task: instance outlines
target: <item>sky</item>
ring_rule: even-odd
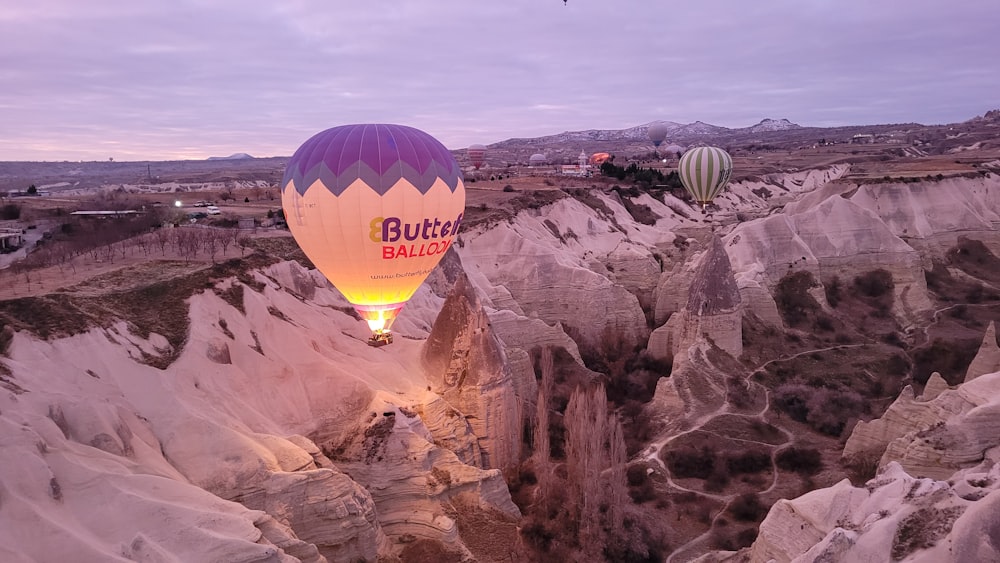
[[[747,128],[765,118],[786,118],[805,127],[913,122],[935,124],[960,122],[1000,107],[1000,3],[996,0],[545,0],[372,0],[361,2],[314,0],[28,0],[0,5],[0,160],[173,160],[246,153],[256,156],[290,156],[308,137],[327,128],[352,123],[398,123],[425,130],[450,148],[588,129],[621,129],[660,120]]]

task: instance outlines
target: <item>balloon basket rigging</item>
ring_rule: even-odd
[[[380,347],[393,343],[393,337],[390,331],[374,332],[368,341],[368,345],[374,347]]]

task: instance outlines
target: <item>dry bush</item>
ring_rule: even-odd
[[[245,315],[246,314],[244,302],[244,286],[239,283],[232,283],[230,287],[225,289],[212,289],[216,294],[230,305]]]
[[[768,511],[768,507],[761,502],[757,493],[744,493],[735,498],[728,507],[728,511],[735,518],[740,521],[751,522],[757,522],[763,519]]]
[[[882,452],[878,451],[867,451],[857,453],[842,461],[843,466],[847,469],[848,476],[853,485],[858,486],[863,486],[866,482],[875,477]]]
[[[793,446],[782,450],[778,452],[775,458],[775,462],[778,467],[783,470],[795,472],[804,475],[812,475],[818,472],[823,467],[821,454],[816,448],[801,448]]]
[[[951,529],[953,524],[964,511],[964,507],[937,508],[930,507],[918,509],[900,522],[893,539],[891,554],[894,561],[902,560],[915,551],[931,547],[939,540],[945,537]]]
[[[868,404],[859,393],[851,389],[834,389],[822,387],[815,387],[801,383],[786,383],[775,388],[772,397],[773,405],[787,414],[794,420],[808,424],[815,430],[833,436],[839,436],[848,422],[868,412]]]
[[[929,345],[925,345],[915,350],[911,354],[914,363],[913,372],[913,381],[924,385],[933,372],[939,372],[949,385],[956,385],[963,382],[969,365],[977,353],[981,343],[977,340],[971,339],[934,339]]]
[[[655,225],[660,216],[653,212],[651,208],[647,205],[633,202],[629,197],[622,197],[621,200],[626,209],[636,222],[646,225]]]
[[[0,319],[0,356],[8,356],[10,347],[14,335],[14,331],[12,327],[5,325]]]
[[[805,269],[787,274],[779,280],[774,292],[775,303],[784,321],[790,326],[797,326],[805,320],[813,313],[820,309],[819,305],[807,291],[818,284],[812,274]]]
[[[860,275],[854,278],[853,283],[854,288],[863,296],[874,299],[882,297],[887,295],[891,295],[894,288],[894,281],[891,273],[883,269],[876,269]]]
[[[663,455],[665,462],[673,475],[682,478],[690,478],[707,479],[714,471],[716,455],[715,450],[708,446],[696,448],[688,446],[674,450],[666,450]]]

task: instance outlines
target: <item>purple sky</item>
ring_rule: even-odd
[[[450,148],[592,128],[620,129],[660,119],[686,123],[698,120],[729,127],[751,126],[764,118],[786,118],[805,126],[910,122],[930,124],[959,122],[1000,106],[1000,3],[996,0],[688,0],[684,1],[510,0],[401,0],[370,2],[303,0],[29,0],[0,6],[0,160],[125,160],[202,158],[244,152],[257,156],[288,156],[313,133],[337,125],[368,122],[400,123],[426,130]]]

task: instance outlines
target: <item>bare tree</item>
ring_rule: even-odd
[[[236,229],[221,229],[218,231],[219,237],[219,243],[221,244],[222,248],[223,255],[225,255],[227,251],[229,245],[235,242],[237,234]]]
[[[171,229],[163,228],[162,227],[154,231],[154,237],[161,250],[161,255],[165,255],[165,249],[167,245],[171,240]]]
[[[198,249],[200,245],[200,241],[197,234],[193,228],[175,228],[173,235],[174,243],[177,249],[178,253],[188,260],[197,257]]]
[[[236,236],[235,241],[236,245],[240,248],[241,253],[241,257],[245,255],[245,251],[250,247],[251,243],[251,238],[249,235],[240,233]]]
[[[542,349],[540,365],[541,377],[538,388],[537,409],[536,422],[534,432],[534,446],[535,470],[541,498],[548,498],[552,485],[553,478],[552,472],[548,400],[551,395],[554,367],[552,348],[547,346]]]
[[[211,228],[207,229],[202,229],[199,233],[199,237],[202,248],[208,253],[213,263],[215,262],[215,258],[219,248],[219,239],[217,229]]]
[[[608,542],[608,536],[622,536],[622,512],[627,492],[625,476],[626,450],[621,424],[613,415],[609,415],[604,385],[599,385],[588,389],[577,388],[571,396],[565,412],[567,467],[567,484],[571,501],[570,515],[579,524],[578,543],[583,553],[599,553]]]

